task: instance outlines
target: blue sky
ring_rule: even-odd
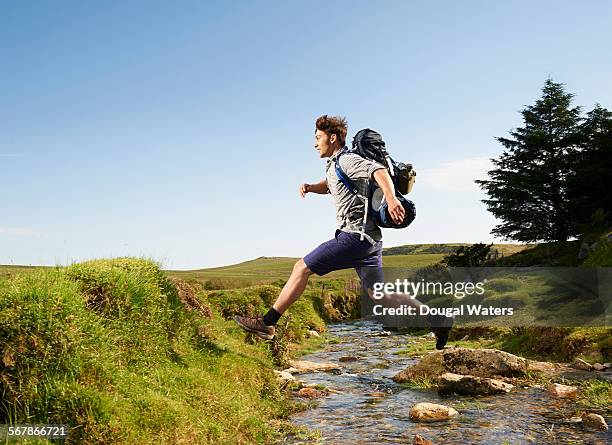
[[[612,109],[612,39],[609,32],[612,10],[610,2],[372,1],[296,2],[13,1],[0,3],[0,52],[2,56],[0,116],[0,264],[65,264],[89,258],[129,255],[153,257],[169,268],[194,268],[227,264],[262,256],[301,256],[333,235],[335,216],[329,196],[298,197],[298,185],[324,178],[324,164],[313,148],[314,119],[323,113],[347,115],[350,135],[367,126],[381,131],[394,158],[414,163],[418,176],[411,198],[417,205],[417,220],[406,230],[384,230],[385,246],[415,243],[495,241],[489,233],[495,221],[479,200],[485,197],[471,181],[483,177],[491,157],[497,157],[503,148],[494,140],[522,123],[518,111],[536,99],[547,76],[566,84],[580,106],[590,109],[597,102]]]

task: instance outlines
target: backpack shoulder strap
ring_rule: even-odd
[[[334,160],[335,167],[335,171],[338,178],[353,195],[357,196],[364,201],[365,205],[361,231],[360,232],[360,240],[363,241],[365,234],[365,230],[369,207],[369,197],[360,195],[358,190],[354,183],[351,179],[343,170],[340,165],[339,161],[340,157],[344,152],[342,150]]]
[[[344,152],[340,152],[334,160],[335,167],[335,171],[338,178],[353,195],[358,195],[358,190],[354,183],[343,170],[340,165],[339,161],[340,157]]]

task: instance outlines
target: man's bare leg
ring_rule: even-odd
[[[301,296],[305,289],[309,278],[312,272],[301,258],[295,265],[289,278],[272,307],[279,313],[282,314]]]
[[[255,334],[265,339],[270,340],[275,336],[275,325],[280,317],[303,293],[312,272],[306,265],[302,258],[294,266],[293,270],[288,280],[271,309],[262,317],[251,318],[235,315],[234,319],[238,325],[247,331]]]

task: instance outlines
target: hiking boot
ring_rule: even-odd
[[[255,318],[244,317],[236,315],[233,318],[236,323],[243,329],[248,332],[255,334],[261,338],[268,340],[272,340],[275,335],[275,326],[267,326],[263,321],[263,317],[259,316]]]

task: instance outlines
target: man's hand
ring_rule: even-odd
[[[307,193],[310,192],[310,184],[305,183],[301,185],[299,189],[299,193],[302,198],[304,198]]]
[[[396,224],[400,224],[403,220],[405,215],[405,211],[400,201],[394,196],[388,198],[385,197],[387,201],[389,213],[392,219]]]
[[[299,194],[303,199],[307,193],[324,194],[328,193],[327,183],[325,179],[315,184],[306,184],[308,183],[302,184],[299,188]]]

